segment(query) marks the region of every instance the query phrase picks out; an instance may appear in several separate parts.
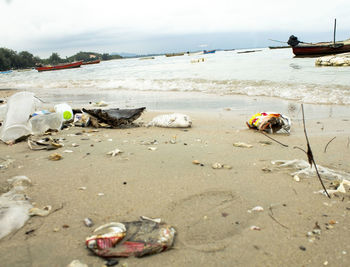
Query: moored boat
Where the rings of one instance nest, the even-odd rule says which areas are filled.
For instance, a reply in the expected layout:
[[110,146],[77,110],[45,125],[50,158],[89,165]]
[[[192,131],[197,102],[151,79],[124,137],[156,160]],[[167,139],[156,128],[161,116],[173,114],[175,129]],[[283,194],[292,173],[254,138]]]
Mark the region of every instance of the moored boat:
[[86,65],[95,64],[101,63],[100,62],[99,58],[98,60],[87,61],[83,61],[82,65]]
[[173,53],[165,54],[166,57],[181,56],[185,55],[184,54],[184,52],[180,52],[182,53]]
[[36,67],[35,69],[39,72],[45,71],[60,70],[65,69],[76,68],[80,67],[83,63],[83,61],[77,61],[75,62],[62,64],[51,66],[44,66]]
[[325,42],[311,43],[307,43],[299,41],[297,37],[293,35],[290,36],[287,43],[292,46],[293,53],[297,56],[310,57],[314,56],[318,56],[332,54],[336,54],[350,52],[350,39],[345,40],[336,42],[336,18],[334,22],[334,27],[333,42]]
[[204,49],[203,54],[211,54],[216,52],[216,50],[205,50]]
[[350,52],[350,39],[345,40],[341,42],[328,42],[308,43],[300,42],[297,37],[296,38],[293,34],[289,39],[288,43],[292,46],[293,53],[297,56],[315,56],[331,54],[336,54]]

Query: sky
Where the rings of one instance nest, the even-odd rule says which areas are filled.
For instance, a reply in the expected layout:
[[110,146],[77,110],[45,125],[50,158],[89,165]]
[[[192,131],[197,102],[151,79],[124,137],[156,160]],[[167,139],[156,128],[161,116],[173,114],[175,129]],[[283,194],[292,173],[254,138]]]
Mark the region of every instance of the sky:
[[62,57],[70,56],[81,51],[86,51],[102,53],[122,53],[146,54],[202,50],[207,49],[253,48],[280,45],[284,45],[268,39],[287,41],[290,35],[294,34],[301,40],[306,42],[329,41],[333,40],[334,19],[337,18],[337,40],[342,40],[350,38],[350,0],[296,0],[292,1],[272,0],[247,0],[243,1],[225,0],[208,1],[204,0],[178,0],[174,1],[160,0],[0,0],[0,46],[12,49],[18,52],[25,51],[44,58],[50,56],[53,52],[57,53]]

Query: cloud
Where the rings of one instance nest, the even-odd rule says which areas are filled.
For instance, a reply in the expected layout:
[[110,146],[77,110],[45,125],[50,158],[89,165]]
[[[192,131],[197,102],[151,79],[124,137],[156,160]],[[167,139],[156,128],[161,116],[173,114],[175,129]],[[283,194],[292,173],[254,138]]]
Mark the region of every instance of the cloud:
[[[143,45],[142,40],[148,43],[149,37],[156,36],[171,36],[225,33],[240,33],[285,32],[289,34],[300,32],[305,33],[332,32],[334,17],[338,18],[338,29],[343,31],[350,30],[350,17],[347,13],[350,8],[350,2],[343,0],[333,0],[332,5],[326,0],[294,0],[292,5],[279,0],[248,0],[244,1],[218,0],[214,2],[206,0],[178,0],[174,2],[159,0],[130,0],[126,1],[104,0],[49,0],[1,0],[0,5],[1,14],[0,21],[1,25],[6,25],[0,32],[0,46],[21,50],[34,49],[38,51],[51,48],[55,49],[89,47],[100,45],[95,49],[110,47],[113,43],[121,46],[137,41],[134,47]],[[197,47],[201,43],[198,39]]]

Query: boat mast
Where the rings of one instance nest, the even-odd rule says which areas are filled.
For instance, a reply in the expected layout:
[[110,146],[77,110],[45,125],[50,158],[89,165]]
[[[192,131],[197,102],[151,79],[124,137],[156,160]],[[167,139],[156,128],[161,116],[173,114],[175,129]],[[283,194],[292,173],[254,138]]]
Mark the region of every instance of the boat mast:
[[336,36],[335,38],[336,34],[336,19],[335,17],[334,24],[334,30],[333,43],[335,47],[335,42]]

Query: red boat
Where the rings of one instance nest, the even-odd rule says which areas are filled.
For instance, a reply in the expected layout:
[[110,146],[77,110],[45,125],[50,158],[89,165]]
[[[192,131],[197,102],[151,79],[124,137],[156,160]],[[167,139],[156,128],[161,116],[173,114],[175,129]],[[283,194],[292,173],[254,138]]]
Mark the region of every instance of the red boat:
[[83,63],[83,61],[78,61],[76,62],[61,64],[53,66],[46,66],[36,67],[35,69],[39,72],[45,71],[60,70],[65,69],[76,68],[80,67]]
[[[297,56],[315,56],[331,54],[336,54],[350,52],[350,39],[340,42],[330,42],[308,43],[303,43],[299,41],[296,37],[292,35],[289,40],[288,42],[292,47],[293,53]],[[291,39],[295,40],[295,42],[291,41]],[[292,38],[295,37],[296,39]]]
[[83,65],[96,64],[100,63],[100,60],[94,60],[92,61],[85,61],[81,64]]

